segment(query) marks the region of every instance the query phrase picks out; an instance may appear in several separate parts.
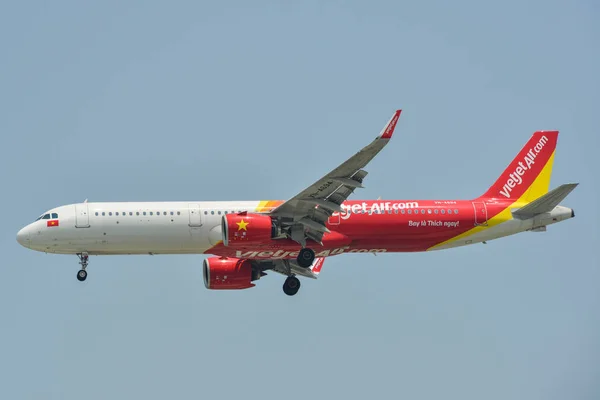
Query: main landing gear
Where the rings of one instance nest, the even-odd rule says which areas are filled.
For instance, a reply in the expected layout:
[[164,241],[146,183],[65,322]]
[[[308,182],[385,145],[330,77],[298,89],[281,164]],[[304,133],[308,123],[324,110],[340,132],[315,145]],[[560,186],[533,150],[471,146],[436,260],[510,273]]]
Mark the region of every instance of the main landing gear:
[[315,253],[312,249],[308,248],[305,248],[301,249],[297,257],[297,261],[298,265],[304,268],[307,268],[311,266],[315,258]]
[[82,269],[78,271],[77,275],[77,279],[81,282],[85,281],[87,277],[87,274],[86,269],[88,265],[88,261],[89,257],[88,253],[78,253],[77,255],[80,261],[79,264],[81,265]]
[[300,288],[301,285],[299,280],[296,276],[292,275],[285,280],[285,281],[283,285],[283,290],[285,294],[289,296],[293,296],[297,293]]

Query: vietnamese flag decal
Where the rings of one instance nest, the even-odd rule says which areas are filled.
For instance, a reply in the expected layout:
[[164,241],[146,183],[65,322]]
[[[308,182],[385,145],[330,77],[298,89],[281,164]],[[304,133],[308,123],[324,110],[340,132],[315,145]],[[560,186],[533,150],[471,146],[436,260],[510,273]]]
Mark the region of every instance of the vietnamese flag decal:
[[51,220],[47,221],[47,227],[52,227],[59,226],[59,220]]

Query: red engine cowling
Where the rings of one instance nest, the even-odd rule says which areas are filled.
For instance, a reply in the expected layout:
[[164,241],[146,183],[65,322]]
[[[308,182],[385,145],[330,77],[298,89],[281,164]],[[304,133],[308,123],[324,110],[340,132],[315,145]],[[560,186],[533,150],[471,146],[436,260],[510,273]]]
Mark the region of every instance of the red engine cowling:
[[222,219],[222,226],[223,242],[224,246],[237,247],[242,247],[253,246],[267,243],[276,235],[277,231],[276,227],[271,218],[266,215],[246,213],[248,214],[226,214]]
[[251,281],[260,279],[260,273],[253,272],[250,261],[234,258],[229,258],[211,257],[203,261],[203,273],[205,288],[210,289],[220,290],[227,289],[244,289],[256,286]]

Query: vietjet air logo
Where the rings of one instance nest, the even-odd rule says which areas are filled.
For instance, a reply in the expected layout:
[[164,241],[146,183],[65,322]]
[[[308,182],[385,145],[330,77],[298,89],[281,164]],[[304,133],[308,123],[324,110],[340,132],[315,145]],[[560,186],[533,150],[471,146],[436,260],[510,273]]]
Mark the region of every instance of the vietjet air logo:
[[542,136],[536,145],[528,151],[523,160],[518,162],[518,166],[516,167],[514,172],[510,173],[506,183],[503,186],[502,190],[498,192],[506,198],[510,198],[512,192],[515,187],[520,185],[524,182],[522,178],[535,162],[537,155],[541,152],[548,140],[547,136]]
[[[298,251],[288,251],[284,250],[270,251],[257,251],[253,250],[243,251],[237,250],[234,257],[241,259],[273,259],[296,258],[298,255]],[[344,247],[328,250],[324,250],[316,253],[316,257],[325,257],[348,253],[383,253],[388,251],[384,248],[358,249],[350,249],[348,245]]]
[[[369,204],[363,202],[350,205],[342,204],[343,213],[338,213],[342,219],[346,220],[353,214],[380,214],[396,210],[419,208],[419,202],[376,202]],[[337,213],[332,214],[336,215]]]

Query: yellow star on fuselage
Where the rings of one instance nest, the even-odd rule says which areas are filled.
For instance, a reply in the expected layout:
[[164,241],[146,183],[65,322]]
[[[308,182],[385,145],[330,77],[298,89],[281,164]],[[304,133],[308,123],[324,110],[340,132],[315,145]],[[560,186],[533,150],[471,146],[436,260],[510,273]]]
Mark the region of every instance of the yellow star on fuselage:
[[246,222],[242,219],[241,221],[236,223],[238,226],[238,231],[243,230],[247,231],[247,226],[249,223],[250,222]]

